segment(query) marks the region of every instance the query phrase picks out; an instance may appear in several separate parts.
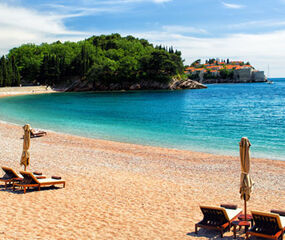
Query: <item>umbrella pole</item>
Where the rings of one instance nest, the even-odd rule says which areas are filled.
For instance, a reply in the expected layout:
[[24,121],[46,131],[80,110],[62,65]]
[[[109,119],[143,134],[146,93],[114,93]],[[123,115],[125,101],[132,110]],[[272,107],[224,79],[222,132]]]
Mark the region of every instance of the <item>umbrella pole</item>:
[[244,193],[244,210],[245,214],[243,215],[245,215],[245,219],[243,220],[247,221],[247,207],[246,200],[246,196]]
[[24,166],[24,171],[26,171],[26,166]]

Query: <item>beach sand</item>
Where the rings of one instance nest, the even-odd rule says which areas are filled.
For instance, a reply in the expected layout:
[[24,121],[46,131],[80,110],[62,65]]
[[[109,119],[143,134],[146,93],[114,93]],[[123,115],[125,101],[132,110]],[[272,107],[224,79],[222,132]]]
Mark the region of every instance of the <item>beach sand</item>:
[[0,97],[12,96],[17,95],[38,94],[47,93],[52,93],[57,92],[57,91],[45,86],[26,86],[22,87],[1,87],[0,90]]
[[[0,218],[0,239],[124,239],[219,239],[219,233],[215,231],[200,230],[197,236],[194,232],[194,224],[203,218],[199,208],[199,204],[216,205],[223,203],[238,204],[242,209],[243,203],[239,195],[240,165],[239,157],[225,156],[147,146],[92,139],[50,132],[46,136],[31,139],[31,146],[30,150],[31,160],[28,170],[33,171],[37,170],[48,176],[53,175],[60,175],[66,182],[66,187],[39,191],[31,190],[25,194],[21,191],[6,190],[1,186],[0,191],[1,205]],[[270,209],[285,209],[285,161],[258,159],[252,159],[251,170],[251,176],[255,183],[251,198],[248,204],[248,210],[270,211]],[[0,123],[0,165],[12,167],[18,171],[22,169],[19,165],[23,142],[21,138],[23,134],[23,127],[10,124]],[[227,232],[224,239],[232,239],[233,233]],[[245,237],[240,231],[237,237]]]

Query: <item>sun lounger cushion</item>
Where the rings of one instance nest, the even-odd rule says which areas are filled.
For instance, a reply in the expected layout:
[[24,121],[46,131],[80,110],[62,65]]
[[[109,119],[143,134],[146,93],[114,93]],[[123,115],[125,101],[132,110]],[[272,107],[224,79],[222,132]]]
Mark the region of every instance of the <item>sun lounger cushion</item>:
[[279,214],[281,216],[285,217],[285,211],[277,210],[273,209],[269,212]]
[[243,209],[238,208],[236,209],[225,209],[226,212],[228,216],[228,220],[230,220],[237,216],[242,210]]
[[42,172],[38,172],[36,171],[32,173],[35,175],[42,175]]
[[52,183],[61,182],[63,181],[61,180],[60,180],[49,178],[45,178],[47,179],[38,179],[38,182],[41,183],[51,183],[52,186]]
[[62,178],[59,176],[53,176],[50,178],[60,180]]
[[231,204],[221,204],[220,206],[225,208],[228,209],[237,209],[237,205]]

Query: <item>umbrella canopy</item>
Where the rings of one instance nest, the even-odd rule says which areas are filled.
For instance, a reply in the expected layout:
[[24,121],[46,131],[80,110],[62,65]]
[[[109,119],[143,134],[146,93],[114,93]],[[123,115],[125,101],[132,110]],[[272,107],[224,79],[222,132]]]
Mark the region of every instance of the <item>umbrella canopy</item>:
[[24,165],[24,168],[26,171],[26,167],[29,165],[30,161],[30,155],[29,151],[30,143],[30,132],[31,128],[29,124],[27,124],[23,127],[24,130],[24,134],[23,139],[24,139],[23,144],[23,150],[21,158],[20,165]]
[[240,189],[241,198],[247,201],[250,199],[250,195],[253,183],[249,175],[250,165],[250,153],[249,149],[251,145],[248,139],[249,138],[243,137],[240,142],[240,150],[241,170]]

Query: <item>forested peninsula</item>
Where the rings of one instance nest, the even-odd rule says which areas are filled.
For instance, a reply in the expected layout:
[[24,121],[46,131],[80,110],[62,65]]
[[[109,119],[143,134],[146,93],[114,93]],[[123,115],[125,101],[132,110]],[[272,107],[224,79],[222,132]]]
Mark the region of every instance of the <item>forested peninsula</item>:
[[94,36],[79,42],[63,42],[58,41],[50,44],[44,43],[39,45],[31,44],[25,44],[19,47],[11,49],[8,55],[1,58],[0,63],[0,86],[39,85],[47,85],[56,88],[60,88],[70,91],[115,90],[159,89],[203,88],[203,85],[183,77],[184,73],[184,67],[181,52],[170,47],[154,46],[144,39],[139,39],[132,36],[121,37],[118,33],[109,35]]

